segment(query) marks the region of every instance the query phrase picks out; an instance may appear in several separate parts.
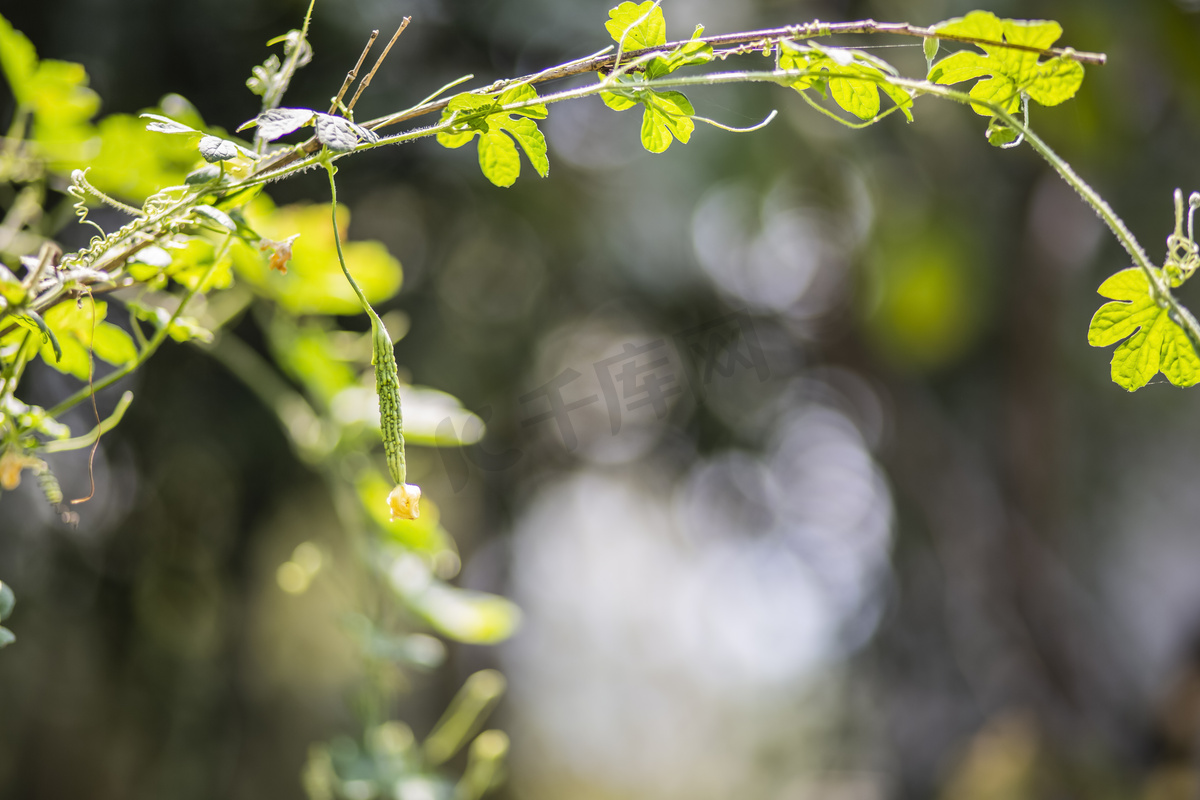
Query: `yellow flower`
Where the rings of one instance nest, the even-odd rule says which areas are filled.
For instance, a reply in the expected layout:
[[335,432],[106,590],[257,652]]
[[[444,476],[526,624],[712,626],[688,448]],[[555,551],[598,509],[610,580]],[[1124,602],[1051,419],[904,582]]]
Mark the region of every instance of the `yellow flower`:
[[419,518],[419,503],[421,491],[418,486],[410,484],[400,484],[393,489],[388,496],[387,500],[392,520],[402,519],[411,520]]

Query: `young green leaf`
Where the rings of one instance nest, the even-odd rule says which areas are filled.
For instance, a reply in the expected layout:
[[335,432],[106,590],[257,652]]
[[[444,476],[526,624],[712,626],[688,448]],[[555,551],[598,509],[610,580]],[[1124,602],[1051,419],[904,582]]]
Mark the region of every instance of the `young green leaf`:
[[50,344],[43,345],[41,354],[44,360],[56,369],[84,380],[88,380],[91,354],[117,367],[127,364],[137,359],[137,349],[128,333],[116,326],[104,321],[108,304],[100,302],[93,303],[86,301],[81,306],[73,302],[65,302],[51,308],[45,313],[45,321],[50,330],[54,331],[61,346],[61,359],[54,353]]
[[520,174],[520,159],[514,143],[519,144],[537,173],[544,178],[549,169],[545,139],[534,120],[547,117],[545,104],[536,103],[510,111],[503,110],[504,106],[536,100],[538,95],[531,85],[521,84],[505,91],[497,97],[463,94],[453,97],[443,112],[442,122],[454,119],[455,123],[450,130],[438,133],[437,140],[443,146],[451,149],[461,147],[479,135],[478,153],[481,170],[493,184],[503,187],[511,186]]
[[649,92],[643,102],[645,108],[641,130],[642,143],[646,150],[655,153],[665,152],[675,138],[686,145],[694,128],[694,124],[691,118],[695,111],[691,104],[683,94],[673,91]]
[[210,164],[235,158],[239,152],[236,143],[215,136],[204,135],[199,142],[199,150],[204,160]]
[[38,61],[35,48],[26,36],[13,28],[7,20],[0,16],[0,68],[4,73],[15,98],[20,105],[28,105],[32,104],[30,81],[37,69]]
[[1200,358],[1183,328],[1171,319],[1170,311],[1156,302],[1145,273],[1137,268],[1130,268],[1117,273],[1106,280],[1098,289],[1099,294],[1114,301],[1103,305],[1092,318],[1088,334],[1089,345],[1101,347],[1111,345],[1124,340],[1115,350],[1111,363],[1112,380],[1130,392],[1143,387],[1161,370],[1173,385],[1184,387],[1200,383]]
[[827,84],[830,96],[844,110],[865,121],[875,119],[880,113],[880,92],[885,93],[911,122],[913,99],[906,89],[887,82],[888,76],[894,72],[889,65],[861,51],[815,45],[801,46],[784,43],[779,55],[779,67],[784,70],[802,72],[789,83],[799,93]]
[[940,47],[940,40],[935,37],[930,37],[923,40],[923,51],[927,64],[927,70],[932,68]]
[[[928,80],[946,85],[984,77],[970,91],[971,97],[996,104],[1009,113],[1019,112],[1022,92],[1041,105],[1053,106],[1073,97],[1081,85],[1084,73],[1082,64],[1063,55],[1040,62],[1038,53],[995,45],[980,44],[985,55],[963,50],[946,57],[929,68]],[[946,34],[1005,42],[1043,49],[1049,48],[1062,34],[1061,26],[1054,21],[1000,19],[990,12],[974,11],[962,18],[952,19],[935,26],[935,30]],[[981,116],[992,116],[993,112],[983,105],[973,104],[972,108]]]
[[146,130],[154,132],[173,134],[183,134],[200,133],[196,129],[161,115],[150,113],[142,113],[138,117],[153,120],[146,124]]
[[237,132],[257,125],[259,131],[258,135],[265,141],[274,141],[307,125],[311,124],[316,112],[310,109],[290,108],[272,108],[239,126]]
[[610,20],[604,26],[616,42],[623,42],[623,50],[637,50],[656,47],[666,43],[665,19],[661,8],[652,0],[646,0],[639,5],[632,2],[624,2],[609,11]]
[[214,222],[218,225],[232,232],[237,232],[237,225],[231,217],[222,211],[211,206],[205,205],[195,207],[194,211]]
[[317,113],[315,126],[317,139],[328,148],[336,152],[350,152],[361,142],[378,142],[378,137],[372,132],[343,117],[321,113]]

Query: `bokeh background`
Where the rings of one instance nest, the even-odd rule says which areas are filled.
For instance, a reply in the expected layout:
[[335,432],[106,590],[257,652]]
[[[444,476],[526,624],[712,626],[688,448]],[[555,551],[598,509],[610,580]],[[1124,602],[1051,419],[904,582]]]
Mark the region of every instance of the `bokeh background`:
[[[1108,352],[1086,346],[1098,283],[1128,261],[1096,218],[1031,150],[989,148],[980,118],[963,108],[924,98],[911,125],[897,115],[864,132],[841,129],[782,88],[744,87],[690,92],[699,113],[741,127],[781,111],[766,130],[740,136],[705,127],[661,156],[640,150],[637,114],[617,115],[595,98],[550,108],[550,176],[498,190],[480,176],[472,148],[448,152],[428,140],[343,161],[339,191],[352,210],[351,236],[382,241],[404,265],[404,291],[389,305],[410,320],[396,356],[412,381],[451,392],[489,423],[485,440],[461,451],[412,450],[413,470],[460,544],[463,586],[505,594],[524,610],[520,633],[499,648],[452,646],[441,670],[411,676],[396,714],[424,736],[465,676],[486,665],[505,672],[510,689],[493,722],[513,737],[506,799],[569,800],[620,798],[1190,798],[1200,789],[1195,759],[1200,726],[1200,395],[1156,382],[1132,396],[1108,381]],[[16,644],[0,653],[0,798],[303,798],[299,774],[310,743],[357,730],[353,698],[362,667],[338,625],[339,595],[316,582],[301,596],[281,591],[276,570],[303,540],[342,547],[324,486],[293,454],[276,420],[237,379],[199,350],[170,344],[131,383],[138,400],[98,455],[99,493],[74,529],[60,524],[29,486],[0,500],[0,576],[17,591]],[[1002,16],[1059,19],[1068,45],[1109,54],[1073,101],[1032,117],[1043,137],[1111,201],[1155,257],[1172,228],[1171,190],[1200,188],[1200,5],[1182,0],[815,2],[770,0],[667,0],[668,35],[867,17],[926,25],[982,6]],[[84,63],[107,112],[137,112],[178,91],[212,123],[231,130],[259,110],[243,83],[271,38],[299,24],[300,0],[4,0],[0,11],[47,56]],[[317,57],[293,82],[289,105],[324,105],[373,27],[388,32],[408,13],[414,20],[359,106],[359,119],[405,107],[466,71],[485,81],[539,69],[605,47],[605,2],[318,0],[311,37]],[[664,391],[653,403],[604,393],[624,363]],[[912,74],[924,67],[918,42],[863,39]],[[327,197],[323,177],[307,175],[270,190],[278,203]],[[56,460],[68,496],[86,494],[86,458]],[[578,408],[548,420],[548,386]],[[54,376],[44,373],[30,391],[52,393]],[[237,332],[259,347],[251,318]]]

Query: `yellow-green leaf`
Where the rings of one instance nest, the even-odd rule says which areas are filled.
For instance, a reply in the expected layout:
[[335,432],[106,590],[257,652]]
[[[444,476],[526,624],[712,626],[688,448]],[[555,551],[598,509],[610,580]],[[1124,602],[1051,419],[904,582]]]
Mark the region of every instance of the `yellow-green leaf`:
[[91,354],[109,363],[119,366],[129,363],[137,357],[136,348],[130,336],[123,329],[104,321],[108,304],[84,299],[81,304],[64,302],[48,310],[44,316],[45,323],[55,335],[61,347],[62,357],[57,359],[50,343],[42,344],[41,357],[56,369],[82,380],[88,380]]
[[[948,56],[929,67],[928,79],[935,83],[947,85],[987,76],[992,77],[975,85],[970,93],[972,98],[992,103],[1012,114],[1020,109],[1022,92],[1041,105],[1052,106],[1071,98],[1080,88],[1083,78],[1083,67],[1075,60],[1060,56],[1042,62],[1037,52],[1015,49],[998,44],[979,44],[985,55],[969,51],[961,51]],[[943,34],[1005,42],[1047,50],[1062,34],[1061,26],[1054,21],[1000,19],[990,12],[974,11],[964,17],[946,21],[934,27]],[[984,105],[973,104],[972,108],[983,117],[994,113]]]
[[635,50],[656,47],[666,43],[665,19],[661,7],[656,5],[652,0],[647,0],[642,3],[624,2],[609,12],[610,19],[604,26],[615,42],[623,42],[624,49]]
[[1144,386],[1160,371],[1176,386],[1190,386],[1200,382],[1200,357],[1185,331],[1171,318],[1169,309],[1158,305],[1151,291],[1149,282],[1143,270],[1131,267],[1112,276],[1097,289],[1101,295],[1115,301],[1104,304],[1092,318],[1088,334],[1089,344],[1102,347],[1121,342],[1114,353],[1111,363],[1112,381],[1132,392]]
[[14,97],[19,105],[30,105],[34,101],[30,81],[36,70],[38,61],[35,49],[29,39],[20,32],[15,30],[4,17],[0,15],[0,67],[3,71]]

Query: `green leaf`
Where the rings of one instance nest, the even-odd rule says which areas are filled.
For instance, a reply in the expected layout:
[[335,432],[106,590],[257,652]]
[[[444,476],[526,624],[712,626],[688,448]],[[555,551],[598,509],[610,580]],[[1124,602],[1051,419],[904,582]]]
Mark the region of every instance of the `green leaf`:
[[1017,130],[1005,124],[999,119],[993,118],[989,124],[986,133],[988,142],[994,146],[1001,147],[1009,145],[1018,140],[1020,135]]
[[17,321],[28,326],[28,321],[32,321],[36,329],[42,334],[44,343],[49,346],[56,362],[61,361],[62,357],[62,349],[55,333],[47,324],[42,316],[32,311],[26,311],[16,317]]
[[312,109],[289,108],[280,107],[268,110],[238,127],[236,131],[241,131],[254,126],[258,126],[258,136],[267,141],[273,141],[312,123],[316,113]]
[[[90,168],[87,179],[103,192],[139,203],[165,186],[181,185],[200,161],[195,140],[204,126],[203,118],[187,100],[177,95],[163,96],[158,108],[143,115],[113,114],[105,116],[90,132],[92,152],[73,165]],[[156,123],[178,125],[183,135],[165,136],[147,129]],[[244,159],[238,158],[228,164],[242,163]]]
[[15,596],[11,588],[0,580],[0,621],[2,621],[11,615],[15,605]]
[[236,233],[238,228],[236,224],[230,216],[224,212],[211,206],[205,205],[199,205],[193,211],[211,220],[221,227]]
[[[681,67],[709,63],[713,58],[712,46],[707,43],[696,41],[690,41],[671,51],[668,55],[653,58],[645,68],[646,78],[652,80],[666,75]],[[703,34],[703,26],[698,26],[696,31],[693,35],[693,40]]]
[[378,137],[372,132],[343,117],[321,113],[317,113],[315,126],[317,139],[328,148],[336,152],[348,152],[354,150],[360,142],[378,142]]
[[140,118],[150,119],[152,121],[146,124],[146,130],[152,132],[171,134],[187,134],[200,133],[196,129],[159,114],[146,112],[139,115]]
[[[980,81],[969,91],[972,98],[993,103],[1011,114],[1020,110],[1022,92],[1041,105],[1053,106],[1073,97],[1083,83],[1083,66],[1074,60],[1060,55],[1042,62],[1038,53],[995,45],[979,44],[985,55],[969,51],[957,52],[932,65],[927,78],[935,83],[947,85],[988,76],[987,80]],[[1047,49],[1062,35],[1061,25],[1054,21],[1000,19],[990,12],[975,11],[962,18],[951,19],[934,27],[938,32],[950,35],[993,40]],[[972,108],[981,116],[992,116],[993,112],[985,106],[973,103]]]
[[447,637],[463,643],[478,644],[496,644],[508,638],[514,633],[520,622],[520,611],[512,602],[498,595],[456,588],[439,581],[431,581],[422,593],[405,596],[410,607],[438,632]]
[[872,82],[841,77],[829,79],[830,95],[840,107],[864,120],[871,119],[879,113],[880,103],[878,85]]
[[1130,268],[1117,273],[1106,280],[1098,289],[1098,293],[1114,301],[1103,305],[1092,318],[1088,334],[1089,345],[1101,347],[1121,342],[1114,353],[1111,363],[1112,380],[1130,392],[1143,387],[1161,370],[1171,383],[1181,387],[1194,385],[1200,381],[1200,358],[1183,328],[1171,319],[1169,309],[1160,306],[1153,297],[1148,279],[1143,271],[1137,268]]
[[651,0],[642,3],[624,2],[609,12],[610,19],[604,26],[615,42],[623,42],[623,49],[636,50],[656,47],[666,43],[665,19],[661,8]]
[[513,141],[500,130],[491,130],[481,135],[478,147],[479,164],[483,173],[493,184],[502,187],[511,186],[519,176],[520,168],[520,159]]
[[[191,238],[181,247],[174,249],[170,265],[164,270],[164,274],[189,289],[204,293],[214,289],[228,288],[232,283],[232,258],[228,253],[214,266],[217,253],[217,246],[207,238],[196,236]],[[204,285],[200,285],[205,275],[209,276]],[[211,209],[221,215],[216,209]]]
[[927,63],[927,69],[931,69],[934,61],[940,48],[940,40],[935,37],[930,37],[923,40],[923,50]]
[[4,627],[0,627],[0,649],[12,644],[16,641],[16,637],[11,631]]
[[200,153],[206,162],[214,163],[231,159],[236,157],[239,151],[235,143],[215,136],[205,135],[201,139],[198,146]]
[[[450,149],[461,147],[478,135],[478,154],[481,170],[493,184],[503,187],[512,186],[520,172],[520,159],[514,143],[518,143],[539,175],[545,178],[549,169],[545,139],[534,120],[546,118],[548,112],[544,104],[531,102],[539,98],[533,87],[522,83],[505,91],[495,98],[465,93],[454,97],[443,112],[442,122],[455,119],[454,128],[437,133],[438,143]],[[520,109],[504,110],[504,106],[518,103],[532,103]]]
[[185,316],[180,316],[171,321],[171,311],[159,306],[151,306],[135,301],[127,301],[126,307],[130,314],[135,318],[149,322],[160,328],[169,324],[168,335],[177,342],[186,342],[195,340],[207,343],[213,341],[213,333],[200,325],[195,319]]
[[872,120],[880,113],[880,92],[885,93],[911,122],[913,99],[906,89],[887,82],[887,77],[895,71],[887,64],[862,51],[840,48],[832,48],[815,45],[803,47],[785,43],[780,52],[779,64],[781,69],[801,71],[805,73],[792,79],[788,84],[801,93],[811,88],[820,88],[826,81],[831,98],[842,108],[862,120]]
[[[370,353],[369,344],[360,339],[353,340],[360,349],[357,353],[346,346],[345,339],[354,335],[337,331],[329,320],[320,317],[301,320],[286,314],[277,314],[272,316],[268,330],[268,340],[272,353],[285,372],[304,386],[310,396],[316,397],[325,408],[330,407],[339,393],[347,389],[360,388],[357,383],[358,375],[353,363],[357,355],[359,362]],[[338,421],[344,423],[344,414],[338,413]],[[383,492],[384,499],[391,487],[387,486]],[[360,348],[365,342],[368,347]]]
[[84,301],[81,305],[74,302],[64,302],[48,310],[45,315],[45,323],[55,333],[61,346],[61,358],[56,358],[50,345],[44,343],[41,353],[43,359],[57,370],[70,374],[81,380],[88,380],[90,368],[89,352],[112,365],[123,366],[137,358],[137,349],[129,335],[123,329],[104,321],[108,304],[94,301],[94,313],[92,302]]
[[683,94],[673,91],[649,92],[642,101],[645,106],[641,131],[641,141],[646,150],[655,153],[665,152],[675,138],[686,144],[695,126],[691,118],[695,111],[691,104]]
[[38,60],[35,49],[29,39],[20,32],[15,30],[4,17],[0,15],[0,66],[18,104],[24,106],[31,105],[33,101],[30,81],[37,69]]

